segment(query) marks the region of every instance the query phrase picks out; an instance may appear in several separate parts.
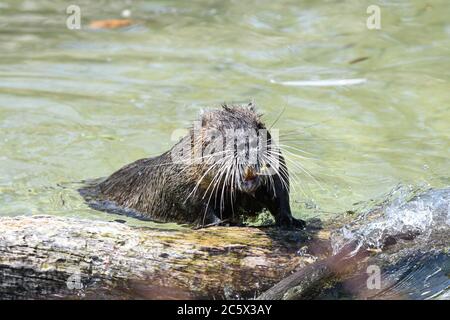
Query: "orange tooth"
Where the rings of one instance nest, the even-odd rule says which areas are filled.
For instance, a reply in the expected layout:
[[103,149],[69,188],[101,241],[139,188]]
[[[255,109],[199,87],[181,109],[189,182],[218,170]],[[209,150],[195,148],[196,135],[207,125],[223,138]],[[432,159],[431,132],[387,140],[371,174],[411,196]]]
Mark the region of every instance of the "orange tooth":
[[246,167],[244,173],[244,180],[246,180],[246,181],[254,179],[256,176],[255,172],[252,168],[248,167]]

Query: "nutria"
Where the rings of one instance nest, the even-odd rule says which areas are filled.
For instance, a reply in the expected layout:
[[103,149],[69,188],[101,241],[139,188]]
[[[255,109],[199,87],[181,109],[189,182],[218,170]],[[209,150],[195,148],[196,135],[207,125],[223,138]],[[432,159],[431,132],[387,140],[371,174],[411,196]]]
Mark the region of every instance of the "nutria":
[[233,106],[223,105],[222,108],[203,112],[200,118],[183,138],[170,150],[157,157],[141,159],[123,167],[104,180],[81,189],[81,193],[93,208],[108,211],[124,211],[129,214],[155,221],[185,223],[199,226],[216,225],[224,221],[235,222],[238,217],[255,215],[266,209],[274,216],[277,225],[284,228],[296,227],[304,228],[304,221],[292,218],[289,201],[289,177],[284,158],[261,119],[261,115],[256,113],[254,105],[250,104],[246,106]]

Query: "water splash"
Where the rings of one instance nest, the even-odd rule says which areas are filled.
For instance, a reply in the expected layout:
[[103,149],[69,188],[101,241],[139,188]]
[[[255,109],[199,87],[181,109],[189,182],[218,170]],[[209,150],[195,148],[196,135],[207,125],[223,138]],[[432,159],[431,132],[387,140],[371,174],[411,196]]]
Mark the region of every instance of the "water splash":
[[450,232],[450,188],[440,189],[441,190],[430,189],[424,192],[419,188],[408,188],[404,186],[400,186],[395,189],[374,209],[363,213],[353,222],[343,227],[332,234],[332,242],[333,252],[336,253],[346,244],[352,241],[357,241],[361,246],[363,245],[369,248],[380,249],[387,245],[400,240],[412,240],[424,242],[430,239],[434,233]]
[[[399,186],[383,198],[374,206],[370,204],[373,208],[363,212],[351,223],[335,231],[332,235],[331,240],[334,254],[338,253],[347,244],[351,243],[356,244],[357,250],[375,249],[379,253],[371,256],[365,265],[361,264],[360,268],[353,276],[353,280],[335,287],[331,291],[335,297],[342,297],[350,294],[353,298],[364,299],[448,299],[450,292],[450,236],[450,187],[442,189],[425,189],[418,187],[411,187]],[[371,290],[366,283],[367,274],[365,269],[367,265],[376,265],[381,269],[379,290]]]

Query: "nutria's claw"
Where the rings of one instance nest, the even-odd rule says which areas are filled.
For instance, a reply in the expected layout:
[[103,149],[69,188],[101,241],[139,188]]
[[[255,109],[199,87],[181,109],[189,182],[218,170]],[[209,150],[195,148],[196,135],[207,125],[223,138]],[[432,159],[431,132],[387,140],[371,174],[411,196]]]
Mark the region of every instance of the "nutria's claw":
[[198,230],[199,229],[211,227],[224,225],[228,223],[229,222],[228,219],[221,220],[219,219],[211,223],[204,225],[199,225],[193,228],[194,230]]
[[304,229],[305,229],[306,225],[306,222],[305,221],[300,219],[292,218],[292,223],[295,228]]
[[290,219],[287,218],[277,221],[277,226],[278,226],[282,229],[305,229],[306,224],[305,221],[291,217],[288,218]]

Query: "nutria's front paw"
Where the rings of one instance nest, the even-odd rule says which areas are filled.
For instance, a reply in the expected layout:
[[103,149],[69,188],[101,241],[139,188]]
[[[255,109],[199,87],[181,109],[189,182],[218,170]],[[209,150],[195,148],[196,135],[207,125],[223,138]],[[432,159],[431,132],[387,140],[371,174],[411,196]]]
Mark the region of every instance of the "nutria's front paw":
[[297,228],[301,229],[305,229],[306,225],[306,222],[305,221],[300,219],[292,218],[292,222],[294,227]]
[[283,229],[292,229],[296,228],[300,229],[304,229],[306,225],[305,221],[298,219],[296,219],[290,216],[284,216],[276,221],[277,226],[278,226]]

